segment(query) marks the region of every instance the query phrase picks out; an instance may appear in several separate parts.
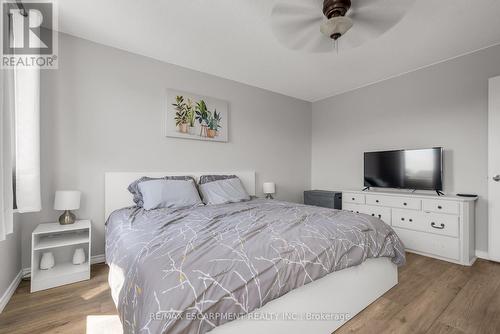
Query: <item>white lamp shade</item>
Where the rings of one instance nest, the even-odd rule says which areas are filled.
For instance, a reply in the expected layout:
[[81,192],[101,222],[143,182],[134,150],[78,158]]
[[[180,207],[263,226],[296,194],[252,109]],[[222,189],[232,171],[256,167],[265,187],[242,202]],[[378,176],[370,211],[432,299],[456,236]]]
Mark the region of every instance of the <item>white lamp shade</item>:
[[76,210],[80,208],[80,204],[81,192],[79,191],[56,191],[55,195],[54,208],[56,210]]
[[263,192],[266,194],[274,194],[275,192],[275,183],[271,182],[265,182],[267,183],[263,183]]

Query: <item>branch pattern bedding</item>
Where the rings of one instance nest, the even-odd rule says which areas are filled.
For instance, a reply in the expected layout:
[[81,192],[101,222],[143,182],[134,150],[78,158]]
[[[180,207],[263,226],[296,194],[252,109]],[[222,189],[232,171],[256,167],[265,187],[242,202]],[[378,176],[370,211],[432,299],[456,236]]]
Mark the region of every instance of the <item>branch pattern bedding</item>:
[[[111,214],[106,224],[106,261],[111,268],[110,283],[125,333],[205,333],[217,326],[256,309],[296,288],[320,278],[332,272],[360,264],[367,258],[388,257],[397,265],[405,264],[404,247],[394,231],[379,219],[366,215],[272,200],[255,199],[247,202],[176,209],[162,209],[147,211],[138,207],[120,209]],[[121,274],[121,284],[111,283],[112,274]]]

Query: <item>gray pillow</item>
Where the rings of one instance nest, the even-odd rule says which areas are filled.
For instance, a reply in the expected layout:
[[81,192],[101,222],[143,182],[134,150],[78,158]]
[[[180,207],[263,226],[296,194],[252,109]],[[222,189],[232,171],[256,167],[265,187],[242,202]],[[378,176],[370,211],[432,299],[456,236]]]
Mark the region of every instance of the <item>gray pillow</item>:
[[236,178],[239,178],[235,175],[202,175],[200,178],[199,183],[200,185],[203,184],[220,180]]
[[243,201],[250,200],[250,197],[244,188],[242,183],[239,178],[228,178],[224,179],[210,182],[199,185],[199,189],[201,193],[203,198],[203,202],[208,205],[220,204],[229,203],[239,202]]
[[179,208],[200,205],[202,203],[193,180],[170,180],[161,179],[155,180],[144,181],[138,184],[139,189],[142,196],[143,203],[142,207],[146,210],[149,210],[161,208]]
[[153,180],[193,180],[193,182],[195,182],[194,178],[193,178],[189,176],[166,176],[159,178],[153,178],[144,176],[133,182],[127,188],[130,193],[132,193],[134,202],[137,206],[141,207],[143,206],[143,202],[142,195],[139,189],[139,185],[141,182]]

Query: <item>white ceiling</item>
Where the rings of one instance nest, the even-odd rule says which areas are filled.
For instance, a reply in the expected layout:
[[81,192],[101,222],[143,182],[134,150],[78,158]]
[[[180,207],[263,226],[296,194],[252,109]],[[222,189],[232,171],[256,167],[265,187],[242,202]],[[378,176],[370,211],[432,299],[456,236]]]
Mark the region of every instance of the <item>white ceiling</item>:
[[[380,37],[354,49],[344,50],[340,49],[339,54],[331,53],[320,54],[289,50],[278,42],[271,30],[270,14],[276,0],[59,0],[59,30],[86,39],[189,68],[226,78],[308,101],[314,101],[350,90],[453,57],[499,43],[500,39],[500,0],[416,0],[404,18],[394,27]],[[371,0],[350,0],[354,2]]]

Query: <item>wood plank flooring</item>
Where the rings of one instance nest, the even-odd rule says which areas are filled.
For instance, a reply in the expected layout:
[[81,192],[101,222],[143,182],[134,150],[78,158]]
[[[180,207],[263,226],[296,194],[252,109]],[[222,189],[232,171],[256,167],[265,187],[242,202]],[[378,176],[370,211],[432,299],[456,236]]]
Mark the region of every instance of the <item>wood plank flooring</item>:
[[[413,254],[407,254],[408,264],[399,270],[399,284],[334,333],[355,333],[426,333],[451,334],[500,333],[500,264],[482,260],[478,260],[472,267],[465,267]],[[0,334],[63,333],[77,334],[86,333],[86,320],[88,315],[115,315],[116,311],[110,295],[110,291],[107,282],[107,266],[102,264],[92,266],[92,280],[29,294],[29,281],[23,281],[0,317]]]

